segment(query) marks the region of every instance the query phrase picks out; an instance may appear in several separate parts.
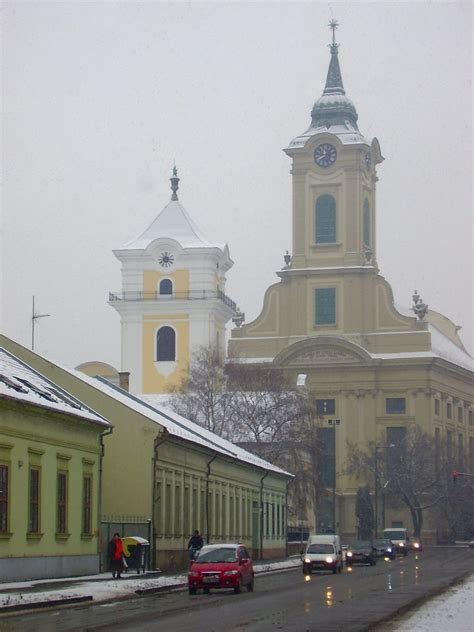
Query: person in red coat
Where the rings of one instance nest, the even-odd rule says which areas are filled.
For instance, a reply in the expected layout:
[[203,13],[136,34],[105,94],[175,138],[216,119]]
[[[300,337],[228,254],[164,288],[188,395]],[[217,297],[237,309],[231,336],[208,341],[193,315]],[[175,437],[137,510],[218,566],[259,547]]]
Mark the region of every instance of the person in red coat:
[[108,550],[110,566],[112,573],[113,578],[117,577],[119,579],[121,578],[121,574],[124,570],[123,551],[123,546],[120,534],[116,532],[113,537],[109,544],[109,550]]

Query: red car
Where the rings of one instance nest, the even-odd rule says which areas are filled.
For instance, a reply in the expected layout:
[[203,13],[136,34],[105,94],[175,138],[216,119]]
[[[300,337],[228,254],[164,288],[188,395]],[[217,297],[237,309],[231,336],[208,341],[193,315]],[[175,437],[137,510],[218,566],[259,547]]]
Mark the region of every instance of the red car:
[[204,593],[208,594],[211,588],[227,589],[232,587],[235,593],[239,593],[244,585],[250,593],[254,588],[254,572],[251,558],[245,546],[238,544],[218,544],[204,546],[200,551],[197,558],[193,561],[188,574],[188,588],[190,594],[196,594],[198,589],[203,589]]

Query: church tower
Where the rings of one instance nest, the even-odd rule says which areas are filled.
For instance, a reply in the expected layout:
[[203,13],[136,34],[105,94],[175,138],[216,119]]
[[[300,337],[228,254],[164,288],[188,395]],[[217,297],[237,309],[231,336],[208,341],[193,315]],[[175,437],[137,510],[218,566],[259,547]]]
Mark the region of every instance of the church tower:
[[225,352],[225,325],[236,312],[236,306],[225,294],[226,273],[233,265],[227,244],[212,244],[205,239],[178,199],[179,178],[175,167],[170,179],[172,192],[171,200],[145,231],[140,236],[113,252],[122,264],[122,289],[120,293],[109,293],[109,304],[117,310],[121,319],[121,370],[130,373],[130,392],[153,394],[168,392],[185,377],[193,351],[200,346],[214,346],[223,356]]

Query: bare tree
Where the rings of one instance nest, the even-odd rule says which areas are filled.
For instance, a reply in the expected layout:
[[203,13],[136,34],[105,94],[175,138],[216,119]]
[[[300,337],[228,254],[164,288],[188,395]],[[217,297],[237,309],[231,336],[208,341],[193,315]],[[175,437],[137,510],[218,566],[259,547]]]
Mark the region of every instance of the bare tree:
[[233,395],[227,390],[227,378],[224,368],[224,363],[218,351],[212,347],[200,347],[193,354],[187,375],[181,382],[170,397],[169,404],[177,413],[189,419],[220,436],[231,439],[231,421],[234,409],[229,405]]
[[376,485],[380,486],[380,481],[385,479],[387,483],[385,494],[389,502],[402,502],[410,512],[415,537],[419,537],[423,527],[425,511],[434,507],[446,498],[446,492],[442,484],[446,474],[446,467],[441,448],[437,446],[433,437],[423,432],[417,425],[407,429],[405,439],[391,449],[386,449],[376,457],[376,445],[371,441],[365,450],[360,450],[354,445],[348,445],[349,463],[346,469],[347,473],[355,475],[370,484],[377,479]]

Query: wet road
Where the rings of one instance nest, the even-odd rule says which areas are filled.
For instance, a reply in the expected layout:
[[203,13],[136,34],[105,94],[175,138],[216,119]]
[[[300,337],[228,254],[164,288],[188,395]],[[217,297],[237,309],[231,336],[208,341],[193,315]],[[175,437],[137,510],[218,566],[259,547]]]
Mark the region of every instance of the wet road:
[[427,548],[422,554],[399,558],[392,562],[380,560],[375,567],[356,566],[353,570],[345,569],[341,575],[314,574],[305,578],[301,569],[257,577],[254,593],[217,592],[206,595],[189,596],[186,592],[164,593],[126,600],[116,603],[56,610],[0,619],[0,632],[78,632],[106,630],[144,632],[162,630],[169,632],[215,632],[219,631],[258,632],[281,630],[288,632],[331,632],[364,630],[399,610],[423,595],[448,584],[454,579],[474,570],[474,550],[454,548]]

